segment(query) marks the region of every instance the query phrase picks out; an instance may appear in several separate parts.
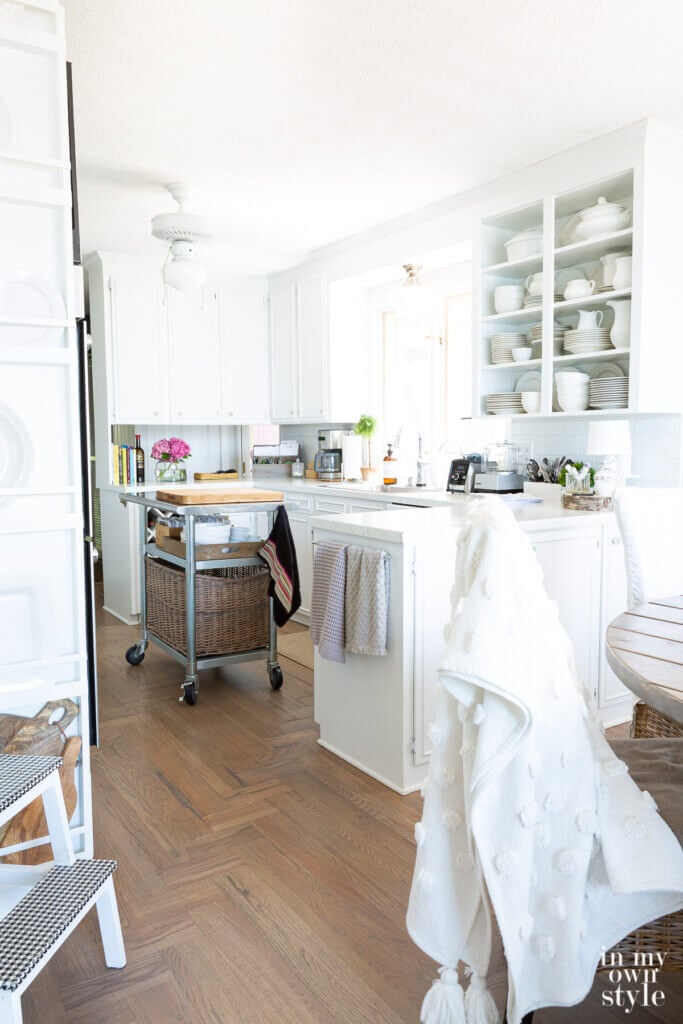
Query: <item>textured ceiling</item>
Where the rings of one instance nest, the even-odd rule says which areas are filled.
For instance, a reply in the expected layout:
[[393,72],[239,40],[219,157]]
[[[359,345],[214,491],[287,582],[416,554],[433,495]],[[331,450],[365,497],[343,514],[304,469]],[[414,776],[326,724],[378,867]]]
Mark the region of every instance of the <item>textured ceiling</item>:
[[174,207],[163,183],[184,178],[194,185],[196,207],[214,219],[217,235],[206,258],[231,272],[260,273],[291,265],[316,248],[518,168],[594,136],[648,116],[683,127],[683,74],[680,53],[683,7],[677,0],[564,0],[240,0],[65,0],[68,54],[73,66],[83,247],[163,256],[162,245],[149,237],[149,218]]

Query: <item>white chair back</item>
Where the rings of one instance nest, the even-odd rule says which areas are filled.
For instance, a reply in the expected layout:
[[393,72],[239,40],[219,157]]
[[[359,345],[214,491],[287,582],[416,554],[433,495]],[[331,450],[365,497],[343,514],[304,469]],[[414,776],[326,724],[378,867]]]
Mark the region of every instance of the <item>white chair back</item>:
[[627,600],[629,609],[655,599],[683,593],[683,488],[647,488],[631,487],[621,489],[614,495],[614,506],[622,538],[627,578]]

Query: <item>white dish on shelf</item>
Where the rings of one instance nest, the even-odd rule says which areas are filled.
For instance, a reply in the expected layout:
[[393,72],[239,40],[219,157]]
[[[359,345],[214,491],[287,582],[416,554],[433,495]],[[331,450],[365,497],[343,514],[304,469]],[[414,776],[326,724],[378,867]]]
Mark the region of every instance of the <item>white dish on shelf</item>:
[[534,414],[540,411],[541,401],[541,395],[540,391],[525,392],[527,391],[521,393],[521,402],[525,412],[529,414]]
[[595,367],[591,372],[591,380],[598,380],[604,378],[614,378],[619,377],[623,378],[626,376],[623,370],[617,363],[605,362]]
[[[29,319],[50,320],[64,320],[66,316],[64,302],[60,294],[51,282],[40,276],[28,273],[10,271],[0,277],[0,315]],[[0,324],[0,340],[8,344],[13,341],[26,342],[40,341],[49,332],[59,331],[62,329],[49,326],[24,326],[5,324]]]
[[532,355],[532,350],[531,346],[524,346],[512,349],[512,355],[515,362],[524,362],[529,360]]
[[542,387],[542,375],[540,371],[532,370],[523,374],[517,381],[515,385],[515,391],[520,393],[524,391],[541,391]]

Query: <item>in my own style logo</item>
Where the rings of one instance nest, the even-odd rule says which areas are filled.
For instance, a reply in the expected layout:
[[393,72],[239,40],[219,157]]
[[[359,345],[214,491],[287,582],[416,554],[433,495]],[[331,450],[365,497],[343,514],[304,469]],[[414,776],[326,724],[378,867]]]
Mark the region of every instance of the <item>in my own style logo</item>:
[[663,967],[667,954],[659,952],[635,952],[631,955],[612,950],[606,952],[604,946],[600,962],[602,969],[607,971],[610,986],[601,992],[602,1005],[622,1008],[627,1014],[631,1014],[636,1007],[648,1008],[664,1006],[665,993],[658,985],[658,976]]

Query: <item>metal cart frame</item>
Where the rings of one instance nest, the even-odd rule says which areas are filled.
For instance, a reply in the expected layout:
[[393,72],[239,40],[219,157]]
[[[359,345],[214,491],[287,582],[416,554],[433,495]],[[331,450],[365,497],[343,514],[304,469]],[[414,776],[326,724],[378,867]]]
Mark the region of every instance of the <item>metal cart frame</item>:
[[[283,676],[277,653],[277,631],[274,617],[273,598],[269,598],[269,646],[246,651],[217,656],[196,657],[196,631],[195,574],[196,570],[246,566],[263,566],[264,562],[258,555],[241,558],[201,560],[196,558],[195,531],[195,517],[210,514],[267,513],[269,534],[272,529],[275,515],[282,502],[223,503],[200,505],[183,505],[157,500],[155,492],[143,493],[127,492],[120,495],[121,504],[133,503],[139,506],[140,584],[140,622],[142,629],[142,638],[126,651],[126,659],[130,665],[141,664],[150,643],[156,645],[177,661],[185,664],[186,675],[181,687],[183,695],[178,699],[192,705],[196,703],[199,687],[198,673],[201,669],[265,659],[271,688],[278,689],[282,686]],[[145,555],[153,556],[182,568],[185,573],[187,655],[181,652],[149,632],[147,626],[146,574]],[[150,508],[185,517],[186,543],[185,558],[179,557],[147,540],[147,513]]]

